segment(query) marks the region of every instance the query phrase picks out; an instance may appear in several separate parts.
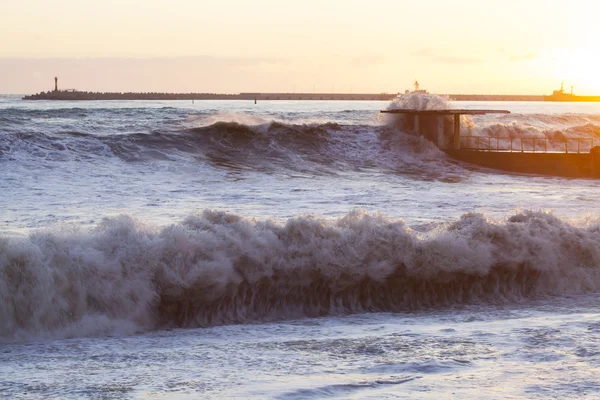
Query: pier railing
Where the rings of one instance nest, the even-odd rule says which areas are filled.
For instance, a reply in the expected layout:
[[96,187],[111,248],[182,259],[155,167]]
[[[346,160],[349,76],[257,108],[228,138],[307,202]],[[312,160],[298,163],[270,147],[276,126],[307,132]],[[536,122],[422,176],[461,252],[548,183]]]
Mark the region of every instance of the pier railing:
[[502,137],[480,136],[460,136],[460,149],[479,151],[510,152],[550,153],[589,153],[594,146],[594,138],[550,138],[528,137]]

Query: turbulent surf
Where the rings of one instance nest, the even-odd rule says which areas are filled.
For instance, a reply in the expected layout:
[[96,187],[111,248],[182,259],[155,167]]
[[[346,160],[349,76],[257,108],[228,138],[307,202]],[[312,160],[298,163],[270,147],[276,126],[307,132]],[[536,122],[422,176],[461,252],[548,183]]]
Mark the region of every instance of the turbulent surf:
[[[0,392],[14,399],[26,392],[37,398],[124,397],[249,398],[395,397],[400,389],[479,397],[479,389],[459,384],[465,373],[507,397],[576,397],[583,393],[597,394],[599,314],[596,307],[600,298],[600,206],[597,180],[514,174],[453,161],[424,137],[400,130],[397,117],[378,114],[381,109],[503,108],[512,114],[471,116],[460,121],[465,136],[502,140],[545,139],[548,146],[557,141],[599,141],[600,105],[579,103],[453,103],[442,97],[413,92],[392,102],[329,101],[201,101],[27,102],[11,96],[0,97],[0,381]],[[507,389],[506,376],[529,377],[516,380]]]
[[476,302],[518,301],[528,297],[586,293],[600,288],[600,221],[585,227],[575,227],[545,212],[524,212],[512,215],[503,223],[492,223],[480,214],[467,214],[424,237],[411,229],[401,220],[355,211],[333,221],[310,217],[297,217],[280,224],[273,221],[248,220],[234,214],[206,211],[160,229],[149,227],[125,216],[104,220],[93,232],[38,232],[26,238],[5,238],[1,242],[3,281],[0,293],[2,336],[64,329],[90,319],[127,321],[141,330],[178,326],[209,326],[220,324],[334,315],[362,312],[401,311]]

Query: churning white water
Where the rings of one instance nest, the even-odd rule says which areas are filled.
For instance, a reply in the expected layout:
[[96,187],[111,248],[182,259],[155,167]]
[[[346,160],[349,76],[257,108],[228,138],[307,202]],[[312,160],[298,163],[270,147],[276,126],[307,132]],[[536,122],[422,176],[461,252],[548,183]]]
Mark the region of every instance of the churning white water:
[[[600,345],[600,186],[598,181],[513,174],[471,166],[449,159],[427,140],[401,132],[377,111],[388,107],[431,108],[455,106],[443,98],[416,95],[393,102],[266,101],[258,104],[234,101],[29,102],[10,97],[0,97],[0,397],[15,398],[567,398],[600,397]],[[514,103],[460,103],[459,108],[503,108],[513,113],[464,118],[462,127],[474,136],[600,139],[600,104]]]

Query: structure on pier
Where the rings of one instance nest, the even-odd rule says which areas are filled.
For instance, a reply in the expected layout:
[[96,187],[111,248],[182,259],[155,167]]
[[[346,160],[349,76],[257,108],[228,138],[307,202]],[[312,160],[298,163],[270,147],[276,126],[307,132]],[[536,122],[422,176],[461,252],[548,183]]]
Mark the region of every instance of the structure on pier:
[[405,131],[409,131],[419,135],[423,135],[429,140],[435,143],[440,149],[444,150],[452,148],[457,150],[461,148],[461,130],[460,119],[461,115],[480,115],[494,113],[507,114],[511,112],[507,110],[482,110],[460,109],[430,110],[400,109],[394,109],[390,110],[383,110],[382,113],[397,114],[401,117],[398,121],[399,128]]
[[460,119],[461,115],[478,115],[495,113],[508,114],[508,110],[470,110],[462,109],[428,110],[397,109],[380,111],[383,113],[398,114],[398,126],[401,130],[423,136],[435,144],[450,157],[468,163],[490,168],[519,173],[536,174],[581,178],[600,178],[600,146],[595,146],[594,138],[545,138],[466,136],[461,139],[461,128]]

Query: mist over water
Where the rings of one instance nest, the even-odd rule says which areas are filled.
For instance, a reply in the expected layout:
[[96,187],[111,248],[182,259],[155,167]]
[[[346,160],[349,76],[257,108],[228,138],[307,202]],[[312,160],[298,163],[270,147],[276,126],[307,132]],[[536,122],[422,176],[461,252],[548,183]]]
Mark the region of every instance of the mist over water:
[[[383,397],[407,393],[444,393],[476,398],[476,387],[486,387],[492,398],[597,396],[599,314],[596,309],[600,280],[600,195],[598,181],[510,174],[455,162],[425,139],[397,129],[394,118],[377,113],[386,108],[440,109],[445,107],[510,109],[512,114],[475,116],[461,120],[464,133],[476,137],[545,139],[560,152],[558,140],[599,140],[600,104],[496,103],[455,103],[433,95],[413,94],[391,102],[266,101],[255,105],[243,101],[160,102],[28,102],[8,97],[0,99],[0,354],[0,391],[13,398],[25,393],[34,398],[62,397],[147,396],[274,398]],[[524,379],[508,388],[503,383],[511,373]],[[78,384],[90,370],[99,371],[89,384]],[[475,383],[460,380],[468,374]]]

